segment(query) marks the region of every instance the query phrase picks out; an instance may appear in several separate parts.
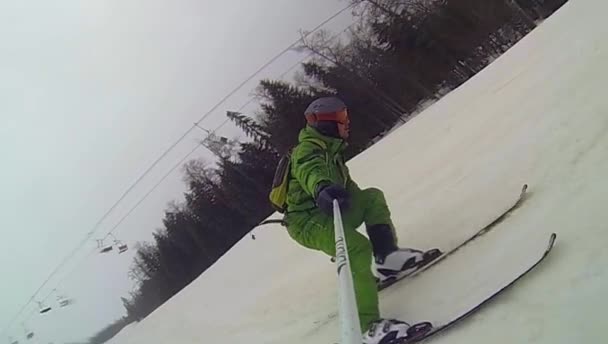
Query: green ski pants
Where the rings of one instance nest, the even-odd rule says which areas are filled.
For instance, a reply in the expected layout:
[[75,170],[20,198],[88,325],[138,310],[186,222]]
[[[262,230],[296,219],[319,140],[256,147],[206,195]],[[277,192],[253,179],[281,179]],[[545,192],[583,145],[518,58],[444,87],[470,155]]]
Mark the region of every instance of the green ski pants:
[[[371,269],[372,247],[368,239],[356,230],[363,222],[368,226],[379,224],[388,224],[393,228],[388,207],[383,192],[375,188],[368,188],[351,194],[351,206],[342,216],[349,257],[351,266],[355,292],[362,331],[366,331],[372,321],[379,319],[378,294],[376,283]],[[335,256],[335,239],[333,217],[323,214],[317,209],[306,211],[289,213],[285,218],[289,235],[297,242],[303,246],[312,249],[321,251],[331,256]]]

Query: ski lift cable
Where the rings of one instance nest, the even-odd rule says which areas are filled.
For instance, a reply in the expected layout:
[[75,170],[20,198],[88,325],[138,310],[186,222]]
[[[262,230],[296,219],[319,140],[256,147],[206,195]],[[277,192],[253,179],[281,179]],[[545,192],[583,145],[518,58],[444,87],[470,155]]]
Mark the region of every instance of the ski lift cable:
[[[156,190],[169,175],[182,165],[185,160],[189,157],[197,150],[203,146],[199,143],[181,159],[146,193],[113,227],[106,235],[105,238],[110,237],[110,236],[116,240],[117,240],[113,233],[126,219],[129,216]],[[77,268],[96,252],[96,250],[91,250],[87,256],[80,260],[79,264],[78,264],[69,272],[62,278],[51,292],[47,294],[43,301],[46,301],[56,290],[66,278],[77,270]],[[29,319],[37,310],[32,310],[27,318]]]
[[191,132],[194,128],[194,126],[184,133],[181,138],[177,141],[156,160],[136,181],[135,183],[131,185],[103,216],[78,244],[51,272],[39,287],[11,320],[6,327],[2,331],[3,335],[14,323],[27,307],[35,298],[40,292],[69,260],[71,260],[86,242],[88,242],[98,227],[109,215],[117,206],[134,188],[152,169],[154,167],[168,154],[170,150],[174,148],[177,144]]
[[[151,193],[177,168],[191,155],[201,146],[197,145],[176,164],[141,198],[112,228],[105,237],[111,236],[116,239],[112,234]],[[279,76],[282,79],[291,71],[298,66],[305,60],[316,54],[311,52],[292,65]],[[327,23],[349,8],[353,7],[353,3],[351,5],[341,10],[320,24],[304,36],[310,35],[311,33],[315,32]],[[217,127],[210,131],[200,126],[200,122],[204,119],[204,115],[199,121],[195,122],[193,126],[206,132],[207,134],[214,133],[224,126],[228,121],[230,119],[227,119]],[[328,41],[332,41],[341,35],[354,25],[356,24],[356,22],[349,25],[340,32],[332,36]],[[294,42],[279,55],[275,56],[275,60],[277,58],[297,45],[302,40],[301,38]],[[241,111],[256,99],[252,97],[238,108],[237,112]],[[269,65],[271,61],[270,61],[254,74],[259,74],[263,69]],[[215,108],[219,107],[225,100],[215,105]],[[234,90],[236,91],[243,87],[241,86]],[[215,109],[211,109],[206,115],[207,115]]]
[[[92,249],[89,254],[79,261],[79,263],[67,274],[63,277],[65,278],[76,270],[76,268],[80,266],[85,261],[97,251]],[[29,303],[24,305],[17,316],[12,320],[11,324],[2,330],[4,335],[8,331],[11,325],[16,321],[18,316],[24,311],[31,302],[31,300]],[[59,286],[63,280],[56,285],[55,289],[48,294],[43,298],[41,300],[45,303],[52,294]],[[34,314],[38,313],[38,309],[33,308],[25,318],[25,321],[29,320]]]
[[[115,238],[113,234],[112,234],[120,225],[132,212],[136,210],[139,205],[151,194],[171,173],[181,166],[184,161],[198,149],[202,146],[198,144],[190,151],[167,172],[150,190],[146,193],[112,229],[111,231],[107,233],[106,237],[111,236]],[[80,262],[69,272],[65,274],[52,291],[47,294],[43,301],[46,301],[56,290],[67,277],[76,271],[78,267],[84,263],[87,259],[97,252],[97,250],[91,250],[87,256],[80,260]],[[29,319],[37,310],[33,310],[27,318]]]
[[302,42],[303,38],[305,38],[317,31],[344,12],[358,4],[359,3],[352,3],[336,12],[313,28],[312,30],[308,31],[261,66],[224,97],[202,116],[195,124],[199,124],[207,117],[227,100],[265,69],[286,53],[290,51]]
[[203,146],[199,143],[172,167],[166,174],[162,176],[156,184],[142,197],[138,201],[112,228],[107,234],[106,237],[114,235],[112,233],[116,231],[119,226],[149,197],[162,183],[166,178],[179,167],[182,166],[183,162],[193,154],[197,150]]
[[[110,236],[116,239],[113,233],[120,225],[132,212],[136,210],[139,205],[169,176],[172,172],[180,166],[181,166],[184,161],[198,149],[202,146],[198,144],[190,151],[167,172],[130,210],[112,229],[111,231],[107,233],[106,238]],[[64,277],[56,286],[42,301],[46,301],[56,290],[61,284],[65,278],[70,275],[84,262],[97,251],[93,250],[83,259],[75,266],[73,270],[66,274]],[[30,318],[34,312],[33,310],[30,314]]]
[[[298,66],[305,60],[315,54],[311,53],[306,56],[302,58],[292,65],[278,77],[282,80],[284,76],[292,70]],[[245,109],[248,105],[255,101],[255,97],[250,97],[250,99],[241,105],[236,111],[236,112],[240,112]],[[217,128],[211,132],[214,132],[220,129],[229,122],[230,118],[226,118]]]
[[94,250],[90,250],[88,254],[84,257],[68,272],[59,280],[55,286],[42,300],[46,302],[57,290],[57,289],[61,287],[63,283],[67,278],[67,277],[71,275],[91,257],[97,253],[97,249],[92,249]]
[[163,159],[181,142],[196,128],[196,124],[200,124],[205,119],[209,116],[228,99],[261,72],[300,43],[302,39],[312,34],[317,31],[344,12],[358,4],[359,3],[352,3],[347,6],[339,10],[297,39],[286,48],[282,50],[261,66],[211,108],[180,137],[163,152],[127,189],[119,198],[103,215],[86,235],[78,244],[51,272],[43,282],[5,327],[1,330],[0,335],[4,335],[24,311],[28,305],[32,303],[38,293],[43,289],[65,264],[75,256],[84,244],[91,238],[98,228],[105,220],[127,196],[151,171]]
[[[304,61],[309,59],[315,55],[317,55],[313,52],[310,52],[305,56],[300,59],[295,63],[293,64],[282,73],[279,75],[279,79],[283,79],[287,74],[297,67],[301,65]],[[345,32],[351,28],[359,22],[355,21],[346,27],[341,31],[335,34],[327,40],[331,42],[338,38]],[[255,97],[250,97],[250,99],[241,105],[235,112],[240,112],[255,100]],[[226,118],[216,129],[211,132],[214,132],[220,129],[226,125],[230,120],[229,118]],[[306,34],[305,37],[309,34]],[[301,41],[302,39],[298,40]]]
[[[177,141],[169,148],[172,149],[190,133],[195,128],[200,128],[200,123],[211,114],[228,99],[261,72],[283,55],[291,50],[299,44],[306,37],[321,29],[321,28],[347,10],[358,4],[352,2],[351,4],[341,9],[320,23],[311,30],[306,33],[292,43],[260,67],[224,97],[210,109]],[[110,233],[114,232],[117,228],[160,184],[171,173],[186,159],[198,149],[201,145],[198,145],[190,152],[177,164],[152,187],[145,196],[140,199],[121,219],[109,232]],[[283,77],[289,70],[280,75]],[[168,153],[168,149],[161,158]],[[219,129],[219,127],[212,131],[213,132]],[[293,65],[290,69],[294,68]]]
[[[115,240],[116,239],[112,234],[139,206],[160,184],[192,154],[202,146],[198,144],[169,170],[143,197],[139,199],[137,203],[119,220],[106,235],[104,239],[111,235]],[[305,57],[301,58],[298,62],[292,65],[280,75],[281,79],[288,73],[307,59],[314,55],[314,53],[308,53]],[[210,131],[200,126],[200,119],[197,123],[196,121],[193,126],[206,132],[207,134],[214,133],[226,124],[229,119],[226,120],[216,128]],[[253,96],[245,103],[241,105],[237,111],[241,111],[256,99]],[[334,40],[355,24],[351,24],[345,28],[345,29],[331,37],[330,40]],[[316,27],[311,33],[319,29],[323,25],[333,18],[352,6],[350,6],[336,14],[328,20]],[[301,39],[291,45],[291,46],[295,46]]]
[[[299,66],[302,62],[314,55],[314,53],[310,53],[305,56],[292,65],[279,76],[280,79],[283,79],[286,75],[286,74],[290,72],[295,68]],[[236,111],[236,112],[240,112],[245,109],[248,105],[255,101],[255,97],[250,97],[249,100],[242,104]],[[231,119],[227,118],[217,127],[211,132],[214,132],[220,129],[227,124],[230,120]]]

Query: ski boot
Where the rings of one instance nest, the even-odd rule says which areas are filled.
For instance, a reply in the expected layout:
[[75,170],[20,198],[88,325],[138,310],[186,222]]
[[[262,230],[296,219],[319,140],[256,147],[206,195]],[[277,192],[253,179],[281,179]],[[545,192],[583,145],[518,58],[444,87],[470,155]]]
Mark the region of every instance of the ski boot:
[[371,324],[369,329],[363,334],[363,344],[395,344],[406,343],[410,341],[420,339],[429,333],[432,329],[432,325],[428,322],[424,322],[413,325],[410,325],[405,322],[393,319],[379,319]]
[[405,248],[401,248],[390,253],[384,257],[378,256],[374,256],[373,266],[373,270],[379,285],[384,285],[407,276],[441,256],[442,252],[438,249],[432,249],[425,252],[418,250]]

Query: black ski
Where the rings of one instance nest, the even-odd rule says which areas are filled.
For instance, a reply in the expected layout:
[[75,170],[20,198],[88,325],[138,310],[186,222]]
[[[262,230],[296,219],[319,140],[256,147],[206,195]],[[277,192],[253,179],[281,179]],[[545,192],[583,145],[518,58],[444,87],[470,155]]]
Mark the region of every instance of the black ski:
[[428,325],[430,326],[420,326],[420,331],[411,334],[409,338],[395,342],[394,344],[408,344],[421,341],[449,328],[470,315],[477,311],[487,303],[513,285],[524,276],[531,271],[545,259],[554,246],[557,235],[553,232],[550,236],[547,247],[541,256],[536,261],[532,262],[528,269],[523,272],[510,282],[489,296],[480,303],[466,311],[447,323],[432,327],[427,323],[422,323],[421,325]]
[[[399,281],[409,277],[413,277],[440,262],[447,257],[451,255],[467,244],[489,231],[496,225],[501,222],[518,207],[519,207],[525,198],[526,192],[528,188],[528,184],[523,184],[520,195],[512,205],[504,212],[490,223],[481,229],[452,249],[443,253],[438,256],[432,256],[432,259],[423,263],[421,267],[411,273],[394,278],[391,278],[381,283],[378,283],[378,290],[380,291],[389,287]],[[432,250],[428,252],[434,251]]]

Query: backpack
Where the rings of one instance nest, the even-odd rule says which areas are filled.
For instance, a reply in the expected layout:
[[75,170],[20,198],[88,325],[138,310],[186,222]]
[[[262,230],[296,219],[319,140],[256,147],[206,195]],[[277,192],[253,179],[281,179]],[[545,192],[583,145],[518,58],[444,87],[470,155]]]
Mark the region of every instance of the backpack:
[[[293,148],[282,156],[277,165],[275,172],[269,197],[270,202],[275,210],[281,213],[285,213],[287,209],[287,201],[288,189],[291,172],[291,160]],[[322,140],[314,139],[308,139],[307,142],[313,142],[325,150],[328,146]]]

